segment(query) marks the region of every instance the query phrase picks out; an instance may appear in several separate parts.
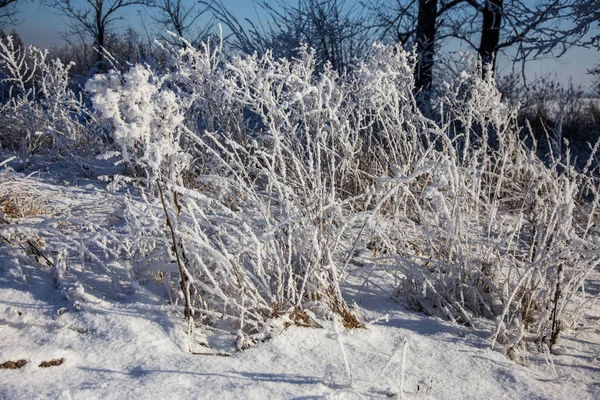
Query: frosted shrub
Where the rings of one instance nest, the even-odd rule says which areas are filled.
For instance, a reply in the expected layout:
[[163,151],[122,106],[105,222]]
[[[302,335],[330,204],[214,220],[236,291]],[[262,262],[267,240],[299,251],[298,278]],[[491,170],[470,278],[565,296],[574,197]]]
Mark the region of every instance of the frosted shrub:
[[[228,314],[237,319],[246,332],[257,332],[268,318],[302,309],[312,301],[318,301],[344,316],[346,325],[358,324],[347,309],[339,288],[339,269],[344,253],[340,253],[339,238],[347,228],[341,221],[355,201],[343,201],[343,183],[354,171],[353,154],[358,154],[360,142],[344,116],[343,93],[336,84],[337,76],[331,69],[316,77],[314,55],[305,51],[302,58],[294,61],[273,60],[269,52],[262,57],[235,58],[224,66],[222,89],[234,109],[244,109],[253,114],[254,121],[227,120],[236,135],[206,132],[192,137],[203,153],[209,173],[196,176],[197,190],[180,192],[181,205],[180,227],[190,272],[194,276],[198,294],[208,309]],[[241,143],[231,139],[243,132]]]
[[[136,66],[122,76],[115,72],[94,78],[86,87],[94,93],[94,107],[113,122],[113,136],[121,148],[123,159],[142,167],[151,176],[164,182],[164,204],[173,232],[169,235],[162,226],[145,228],[146,233],[165,233],[173,242],[163,257],[181,267],[183,298],[191,295],[197,318],[212,319],[218,315],[228,316],[239,327],[241,347],[245,346],[244,334],[261,332],[269,318],[299,310],[316,300],[314,311],[321,313],[326,307],[343,315],[346,325],[358,324],[345,305],[339,287],[340,238],[347,226],[338,222],[354,201],[344,203],[340,195],[346,175],[352,173],[351,156],[359,152],[360,140],[342,116],[342,92],[336,85],[337,76],[331,71],[314,78],[314,56],[305,51],[305,57],[296,61],[273,60],[268,53],[262,58],[236,58],[219,69],[205,69],[202,84],[190,66],[209,65],[214,54],[206,48],[195,52],[185,48],[174,55],[178,63],[184,63],[178,73],[156,76],[147,68]],[[212,98],[223,97],[219,110],[212,112],[213,122],[199,121],[204,126],[213,126],[218,131],[197,133],[196,119],[175,119],[169,130],[162,132],[156,121],[166,94],[172,94],[181,105],[185,101],[189,108],[179,108],[189,116]],[[180,143],[187,143],[187,148],[197,159],[193,179],[183,181],[181,171],[168,162],[174,156],[182,160]],[[253,121],[235,117],[237,112],[253,113]],[[296,89],[292,92],[279,89],[287,80]],[[144,249],[158,248],[139,237]],[[166,132],[185,132],[184,139]],[[159,206],[157,199],[148,198],[149,205]],[[159,234],[155,239],[157,243],[165,243]],[[151,221],[133,222],[138,226]]]
[[96,140],[86,125],[87,115],[82,98],[69,89],[69,71],[73,64],[65,65],[58,59],[48,59],[48,50],[43,51],[32,46],[22,48],[15,44],[11,36],[0,42],[0,84],[2,92],[2,102],[0,106],[0,144],[4,147],[12,147],[31,153],[42,147],[58,150],[68,147],[78,147],[86,140],[87,147]]
[[[402,165],[412,164],[423,154],[424,148],[421,142],[429,137],[431,122],[420,114],[413,96],[414,87],[413,72],[415,65],[415,57],[398,46],[397,48],[374,45],[374,55],[358,65],[344,89],[351,95],[351,101],[345,105],[353,122],[353,127],[359,131],[363,145],[361,149],[361,170],[366,171],[372,170],[375,177],[386,176],[393,169]],[[363,162],[362,157],[368,157]]]
[[[137,233],[127,253],[152,258],[152,268],[181,272],[177,292],[186,302],[186,314],[209,324],[224,316],[237,326],[240,349],[249,344],[247,334],[268,330],[270,318],[285,315],[303,320],[338,312],[347,327],[359,325],[344,301],[339,284],[351,269],[368,261],[374,271],[396,271],[402,280],[395,293],[416,309],[471,325],[477,316],[498,320],[493,339],[502,341],[512,353],[529,338],[551,347],[577,315],[578,306],[584,299],[580,290],[589,272],[598,264],[598,183],[588,174],[577,173],[568,165],[544,165],[520,139],[515,110],[503,104],[492,79],[483,80],[477,67],[468,69],[446,84],[438,100],[440,120],[433,121],[420,114],[413,95],[414,56],[398,48],[376,47],[372,57],[356,65],[352,72],[341,76],[327,66],[317,73],[313,52],[301,48],[295,60],[276,59],[270,54],[224,58],[219,45],[206,44],[198,50],[190,46],[169,50],[170,67],[160,74],[140,65],[123,74],[112,72],[88,83],[96,109],[112,121],[114,137],[124,160],[140,168],[148,179],[161,181],[161,199],[149,197],[143,216],[131,212],[130,223]],[[161,207],[167,213],[168,229],[155,211]]]
[[[597,222],[597,182],[567,166],[546,166],[521,142],[514,112],[502,104],[492,81],[481,80],[476,70],[473,74],[465,72],[447,86],[442,105],[447,112],[438,130],[439,144],[427,151],[419,162],[404,168],[399,176],[382,181],[386,196],[394,196],[405,206],[396,208],[394,217],[403,228],[404,236],[379,230],[381,244],[391,256],[379,258],[381,265],[400,268],[405,277],[397,292],[420,310],[471,325],[473,316],[498,317],[498,326],[493,338],[502,340],[512,355],[529,336],[535,338],[541,347],[555,345],[560,332],[573,323],[579,290],[586,277],[598,264],[598,259],[584,249],[594,249],[593,254],[598,253]],[[592,204],[580,197],[583,192],[592,195]],[[579,208],[592,210],[591,214],[575,212]],[[496,145],[490,145],[490,135],[494,133]]]
[[240,130],[245,126],[246,118],[244,111],[246,104],[241,104],[230,98],[230,93],[226,87],[226,57],[223,51],[223,43],[221,38],[210,39],[196,47],[180,38],[176,38],[182,45],[164,49],[167,53],[168,62],[167,67],[171,74],[167,73],[165,77],[172,85],[178,96],[182,98],[188,106],[186,110],[185,118],[187,122],[186,126],[194,133],[202,133],[206,130],[219,133],[239,141],[244,140],[243,134]]
[[156,180],[164,176],[175,182],[189,163],[189,156],[181,149],[180,140],[183,127],[183,108],[180,99],[164,85],[164,79],[155,76],[151,70],[141,65],[136,65],[125,73],[113,71],[105,75],[97,75],[86,84],[86,90],[93,95],[92,102],[95,109],[112,124],[112,136],[119,147],[122,160],[130,167],[138,169],[137,173],[141,174],[151,185]]
[[[340,76],[326,66],[322,73],[316,74],[314,53],[302,48],[296,60],[274,60],[269,51],[261,57],[232,58],[219,73],[222,91],[227,98],[224,104],[251,114],[253,120],[242,120],[232,127],[233,131],[244,134],[238,142],[230,134],[218,132],[191,136],[201,148],[211,173],[197,176],[196,180],[201,196],[195,191],[182,192],[180,221],[194,221],[180,226],[191,275],[195,277],[204,303],[223,312],[232,313],[252,331],[261,326],[266,317],[303,309],[315,300],[343,317],[346,326],[358,326],[342,298],[339,282],[353,250],[347,246],[360,239],[361,229],[378,209],[372,202],[376,182],[371,172],[375,170],[385,174],[391,163],[405,160],[418,142],[415,129],[398,121],[424,121],[420,115],[412,115],[405,102],[410,101],[412,74],[407,52],[383,49],[379,57],[362,66],[355,75]],[[375,148],[368,135],[375,130],[386,144],[373,155],[370,150]],[[368,103],[362,102],[361,90],[372,90],[380,98]],[[387,60],[391,60],[379,77],[374,66]],[[402,137],[413,137],[413,143],[406,144]],[[389,115],[380,115],[387,108]]]

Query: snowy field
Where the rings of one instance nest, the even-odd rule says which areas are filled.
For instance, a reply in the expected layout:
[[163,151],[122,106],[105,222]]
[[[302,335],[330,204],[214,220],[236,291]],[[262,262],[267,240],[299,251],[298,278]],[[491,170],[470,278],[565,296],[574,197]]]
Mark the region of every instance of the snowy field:
[[[401,302],[391,299],[395,287],[388,271],[354,265],[342,288],[344,297],[365,327],[345,330],[334,318],[315,318],[321,328],[290,325],[286,316],[272,323],[270,333],[248,350],[237,351],[235,334],[217,326],[196,328],[191,346],[181,307],[169,304],[165,286],[141,273],[134,263],[120,262],[98,244],[106,237],[116,240],[125,236],[125,203],[141,201],[134,192],[128,200],[125,191],[110,194],[97,178],[111,168],[97,161],[79,160],[80,167],[71,161],[22,163],[18,158],[2,167],[14,166],[20,172],[1,171],[4,199],[16,181],[30,196],[32,209],[23,217],[3,219],[1,228],[4,240],[0,246],[0,363],[27,361],[20,369],[0,369],[0,399],[116,399],[147,398],[252,399],[385,398],[392,396],[408,399],[600,399],[600,304],[589,303],[581,324],[564,332],[552,353],[532,351],[518,363],[510,360],[499,345],[492,350],[490,337],[494,327],[490,321],[476,319],[473,329],[408,310]],[[596,269],[586,289],[590,299],[597,298],[600,288],[600,275]],[[55,249],[67,249],[72,259],[61,260]],[[27,237],[19,239],[12,229],[27,233]],[[53,361],[55,365],[44,368],[39,364]],[[3,161],[12,154],[2,153]]]
[[48,58],[48,53],[31,47],[23,51],[10,39],[0,43],[0,78],[5,102],[0,105],[0,400],[37,398],[82,399],[180,398],[235,399],[387,398],[476,399],[600,399],[600,190],[598,159],[600,140],[589,144],[590,157],[574,167],[571,152],[564,148],[560,130],[547,132],[542,160],[531,130],[518,124],[517,110],[505,103],[493,80],[474,62],[466,62],[458,74],[445,77],[432,102],[436,110],[423,111],[415,85],[415,55],[397,47],[374,45],[372,54],[342,74],[318,63],[314,52],[302,46],[294,59],[276,59],[271,52],[244,57],[226,55],[221,39],[200,45],[160,46],[161,59],[93,76],[79,90],[72,87],[70,66]]

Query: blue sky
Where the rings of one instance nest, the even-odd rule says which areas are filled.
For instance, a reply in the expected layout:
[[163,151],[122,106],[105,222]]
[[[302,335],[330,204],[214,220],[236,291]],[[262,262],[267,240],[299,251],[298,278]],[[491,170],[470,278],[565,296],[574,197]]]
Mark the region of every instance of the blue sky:
[[[56,10],[42,6],[37,2],[22,1],[19,5],[18,24],[14,27],[21,36],[26,44],[33,44],[40,47],[49,47],[62,44],[61,34],[67,29],[64,18],[58,15]],[[527,75],[529,80],[545,75],[554,77],[563,83],[572,80],[574,84],[580,84],[586,87],[592,83],[592,77],[587,74],[587,70],[600,63],[600,52],[594,49],[586,49],[574,48],[559,59],[552,57],[529,62],[527,68]],[[223,0],[224,4],[237,16],[241,19],[245,18],[256,19],[257,13],[253,0]],[[141,21],[140,12],[131,9],[125,16],[124,20],[116,23],[122,27],[132,26],[141,32]],[[499,73],[509,73],[513,65],[505,58],[498,60]],[[85,0],[71,0],[76,4]],[[146,23],[151,23],[146,16]],[[5,30],[10,31],[12,25]],[[292,2],[295,0],[286,0]],[[346,0],[350,2],[354,0]]]

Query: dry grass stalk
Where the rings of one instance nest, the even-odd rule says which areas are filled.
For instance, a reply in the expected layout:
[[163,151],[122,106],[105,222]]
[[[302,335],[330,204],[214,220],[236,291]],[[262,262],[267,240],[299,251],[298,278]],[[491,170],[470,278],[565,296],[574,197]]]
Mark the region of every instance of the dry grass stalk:
[[44,361],[39,364],[39,367],[42,368],[46,368],[54,366],[58,366],[64,363],[64,358],[59,358],[61,359],[56,359],[48,361]]
[[0,365],[0,369],[19,369],[26,365],[28,360],[22,359],[19,360],[15,361],[8,361],[1,364]]

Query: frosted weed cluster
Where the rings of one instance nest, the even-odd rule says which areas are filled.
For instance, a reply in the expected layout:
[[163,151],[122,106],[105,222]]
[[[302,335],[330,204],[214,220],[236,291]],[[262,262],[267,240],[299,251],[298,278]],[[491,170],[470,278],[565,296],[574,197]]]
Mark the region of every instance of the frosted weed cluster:
[[351,267],[393,272],[402,280],[395,293],[417,309],[470,325],[476,317],[496,319],[493,341],[504,343],[510,355],[516,355],[530,337],[541,349],[555,345],[561,331],[573,324],[585,301],[585,279],[599,263],[598,178],[588,167],[581,173],[556,156],[548,166],[520,138],[526,135],[516,123],[516,112],[502,102],[492,80],[483,80],[477,67],[469,68],[444,86],[437,100],[437,120],[421,115],[413,95],[414,57],[400,48],[376,47],[374,56],[356,65],[352,72],[342,75],[326,67],[318,73],[313,52],[303,48],[295,60],[276,59],[270,54],[226,58],[219,43],[207,43],[197,50],[190,45],[165,49],[169,62],[164,70],[138,65],[127,71],[95,76],[86,86],[97,114],[109,122],[114,145],[106,156],[119,155],[130,173],[115,183],[135,183],[147,191],[143,208],[130,202],[126,212],[130,234],[115,252],[139,260],[148,270],[165,275],[186,306],[186,316],[197,323],[212,324],[222,317],[235,322],[240,348],[263,336],[274,317],[295,315],[298,322],[339,313],[346,328],[361,325],[345,303],[340,286]]
[[65,65],[58,59],[50,59],[48,52],[31,46],[21,48],[11,37],[0,40],[0,147],[13,147],[25,153],[30,154],[42,148],[56,151],[81,147],[84,141],[88,147],[97,140],[94,134],[94,122],[91,118],[81,96],[76,94],[69,86],[69,71],[73,64]]

